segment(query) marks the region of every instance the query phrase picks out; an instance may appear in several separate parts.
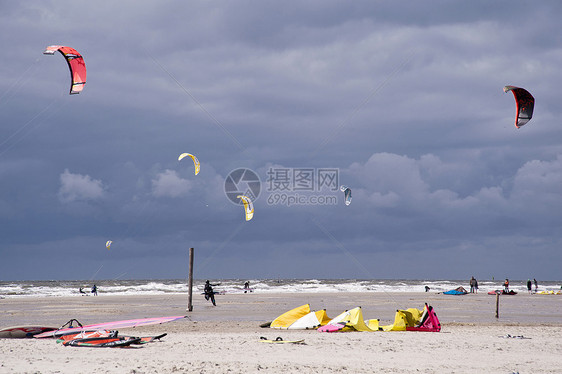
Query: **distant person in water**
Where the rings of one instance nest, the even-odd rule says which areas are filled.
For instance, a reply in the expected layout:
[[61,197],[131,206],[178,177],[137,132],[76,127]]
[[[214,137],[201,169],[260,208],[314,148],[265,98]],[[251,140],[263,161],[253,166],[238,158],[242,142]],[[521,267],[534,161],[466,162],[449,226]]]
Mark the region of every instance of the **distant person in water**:
[[210,280],[206,280],[204,291],[205,299],[208,300],[210,299],[213,305],[216,306],[215,298],[214,295],[215,293],[212,287],[212,286],[216,286],[219,284],[210,284]]
[[83,287],[80,287],[79,289],[79,293],[81,294],[85,294],[87,293],[83,291]]
[[430,288],[430,287],[426,285],[425,288],[425,292],[429,292]]
[[97,285],[96,287],[95,283],[91,289],[91,293],[95,295],[93,296],[97,296],[98,295],[97,290]]
[[246,281],[244,285],[244,293],[247,293],[248,291],[253,292],[251,288],[250,287],[250,282],[248,281]]
[[528,279],[527,284],[528,293],[531,294],[532,292],[532,283],[530,279]]

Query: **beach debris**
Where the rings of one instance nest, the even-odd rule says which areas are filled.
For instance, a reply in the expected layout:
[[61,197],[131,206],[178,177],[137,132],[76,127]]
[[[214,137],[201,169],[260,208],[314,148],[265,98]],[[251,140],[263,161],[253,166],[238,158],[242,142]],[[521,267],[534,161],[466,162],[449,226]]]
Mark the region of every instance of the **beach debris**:
[[501,338],[505,338],[522,339],[532,339],[527,337],[526,337],[522,335],[513,335],[507,334],[503,336],[498,336]]

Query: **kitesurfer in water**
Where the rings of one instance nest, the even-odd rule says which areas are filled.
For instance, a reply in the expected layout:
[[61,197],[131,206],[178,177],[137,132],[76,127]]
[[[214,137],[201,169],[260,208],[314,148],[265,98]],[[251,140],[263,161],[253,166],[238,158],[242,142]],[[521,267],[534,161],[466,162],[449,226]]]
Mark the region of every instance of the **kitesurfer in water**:
[[216,286],[219,284],[210,284],[210,280],[206,280],[204,291],[205,299],[207,300],[211,299],[212,304],[215,306],[216,306],[215,299],[214,295],[215,293],[212,287],[212,286]]
[[244,285],[244,293],[247,293],[248,291],[252,292],[252,289],[250,287],[250,282],[248,281],[246,281]]
[[95,283],[91,289],[91,293],[95,295],[93,296],[97,296],[97,285],[96,287]]
[[79,290],[80,294],[85,294],[87,293],[83,291],[83,287],[80,287]]

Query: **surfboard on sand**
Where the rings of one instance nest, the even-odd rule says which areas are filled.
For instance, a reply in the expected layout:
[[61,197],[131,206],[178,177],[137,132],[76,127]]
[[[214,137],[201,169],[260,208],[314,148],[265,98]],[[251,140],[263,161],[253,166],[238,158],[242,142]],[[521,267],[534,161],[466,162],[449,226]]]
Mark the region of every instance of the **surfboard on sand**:
[[127,347],[133,344],[141,344],[141,338],[127,337],[96,337],[98,338],[93,338],[77,339],[68,341],[63,343],[64,346],[85,347]]
[[145,344],[151,342],[152,342],[155,340],[159,340],[167,335],[167,333],[165,333],[155,336],[136,337],[128,336],[124,336],[122,337],[129,338],[137,338],[141,340],[137,343],[135,344]]
[[59,336],[56,343],[63,343],[71,340],[91,338],[106,337],[116,337],[119,331],[113,330],[87,330],[83,331],[77,332],[72,332]]
[[287,343],[298,344],[304,344],[304,339],[296,340],[284,340],[280,337],[278,337],[274,340],[270,340],[264,337],[260,337],[260,341],[264,343],[281,344]]
[[31,338],[35,335],[40,334],[46,332],[53,331],[57,329],[56,327],[35,326],[29,325],[31,326],[16,326],[4,328],[0,329],[0,338]]
[[146,318],[102,323],[69,328],[64,328],[36,335],[35,338],[54,338],[74,332],[79,332],[88,330],[107,329],[132,328],[142,326],[160,324],[187,318],[187,316],[171,316],[169,317],[164,317]]

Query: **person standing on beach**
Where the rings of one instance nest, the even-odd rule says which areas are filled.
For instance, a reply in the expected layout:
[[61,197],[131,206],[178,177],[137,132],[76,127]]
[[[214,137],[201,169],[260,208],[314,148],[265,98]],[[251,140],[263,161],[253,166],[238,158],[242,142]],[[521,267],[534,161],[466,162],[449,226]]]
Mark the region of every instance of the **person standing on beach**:
[[536,279],[534,277],[534,281],[533,279],[535,288],[535,293],[537,293],[538,289],[538,284]]
[[530,279],[528,279],[527,284],[528,293],[531,294],[532,292],[532,283]]
[[476,283],[477,283],[475,278],[476,277],[472,276],[469,283],[470,285],[470,293],[475,293],[476,288],[474,287],[476,287]]
[[91,289],[91,293],[95,295],[93,296],[97,296],[97,285],[96,287],[95,283]]
[[504,282],[504,290],[505,292],[509,292],[509,281],[507,277]]

